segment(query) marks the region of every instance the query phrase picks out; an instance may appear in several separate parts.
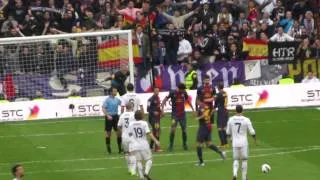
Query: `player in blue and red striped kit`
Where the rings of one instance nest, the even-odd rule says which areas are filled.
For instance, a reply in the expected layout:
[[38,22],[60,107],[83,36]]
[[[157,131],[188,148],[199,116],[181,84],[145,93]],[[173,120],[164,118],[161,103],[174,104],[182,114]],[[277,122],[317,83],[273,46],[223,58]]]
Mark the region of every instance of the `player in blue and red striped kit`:
[[[159,96],[159,88],[155,87],[154,89],[154,93],[148,100],[147,110],[149,115],[147,116],[150,118],[148,118],[150,125],[151,125],[154,137],[159,141],[160,139],[160,120],[163,113],[162,114],[161,107],[161,102]],[[162,151],[159,146],[155,146],[154,151],[156,152],[160,152]],[[154,142],[155,141],[151,140],[150,145],[150,149],[153,149]]]
[[221,143],[221,146],[224,147],[228,146],[227,136],[226,132],[226,128],[228,120],[228,112],[227,108],[228,98],[227,94],[224,90],[224,86],[223,84],[219,84],[218,87],[218,92],[215,99],[214,111],[217,111],[217,123],[218,131]]
[[188,149],[187,142],[186,120],[185,105],[186,101],[190,106],[193,112],[195,110],[194,109],[191,102],[189,101],[187,91],[186,93],[186,88],[184,84],[179,84],[178,88],[175,90],[170,91],[169,95],[165,97],[165,98],[162,103],[162,112],[164,107],[164,106],[168,99],[171,99],[172,105],[172,120],[170,136],[170,142],[168,150],[171,151],[173,150],[173,146],[176,128],[178,123],[180,124],[182,131],[183,148],[186,150]]

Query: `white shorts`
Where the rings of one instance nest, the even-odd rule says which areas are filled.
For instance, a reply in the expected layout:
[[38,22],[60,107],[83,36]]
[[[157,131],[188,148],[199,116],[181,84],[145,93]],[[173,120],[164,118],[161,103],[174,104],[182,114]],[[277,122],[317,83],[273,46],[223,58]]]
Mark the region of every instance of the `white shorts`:
[[137,161],[144,161],[152,159],[152,154],[150,149],[147,149],[143,150],[137,150],[132,152],[134,156],[135,156]]
[[248,146],[244,146],[242,147],[233,147],[233,159],[236,160],[244,160],[248,159]]
[[130,140],[127,138],[122,138],[122,147],[124,152],[127,153],[129,152],[129,148]]

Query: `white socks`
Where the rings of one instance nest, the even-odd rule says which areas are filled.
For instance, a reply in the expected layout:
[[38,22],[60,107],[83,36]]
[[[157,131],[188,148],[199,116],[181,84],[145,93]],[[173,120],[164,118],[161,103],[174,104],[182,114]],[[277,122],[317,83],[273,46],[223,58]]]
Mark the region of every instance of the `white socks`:
[[137,161],[137,165],[140,178],[140,179],[144,179],[143,169],[142,162],[141,161]]
[[246,180],[247,178],[247,169],[248,167],[247,160],[242,160],[242,180]]
[[136,163],[136,159],[134,155],[130,155],[129,158],[129,169],[134,176],[136,174],[136,170],[137,166]]
[[152,160],[151,159],[146,161],[145,170],[145,174],[147,174],[148,175],[152,166]]
[[239,160],[234,160],[233,165],[233,176],[236,177],[237,177],[239,166]]

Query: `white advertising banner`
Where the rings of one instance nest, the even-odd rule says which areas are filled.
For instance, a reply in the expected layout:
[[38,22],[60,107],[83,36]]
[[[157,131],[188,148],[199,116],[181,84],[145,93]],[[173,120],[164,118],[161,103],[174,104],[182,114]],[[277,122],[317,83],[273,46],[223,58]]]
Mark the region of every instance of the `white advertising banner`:
[[[247,109],[268,108],[307,106],[320,106],[320,83],[314,83],[312,84],[277,85],[265,86],[253,86],[241,88],[227,88],[225,89],[228,95],[228,109],[234,109],[236,105],[241,104]],[[86,98],[68,99],[46,100],[41,100],[20,102],[0,103],[0,122],[5,121],[15,121],[28,120],[47,119],[77,117],[98,116],[102,116],[102,104],[106,97],[90,97]],[[141,101],[146,110],[147,105],[147,101],[152,95],[152,93],[146,93],[142,94],[139,94]],[[188,91],[189,99],[195,107],[196,91]],[[171,103],[169,100],[165,105],[164,112],[171,112]],[[168,93],[163,91],[160,95],[160,99],[163,100]],[[191,109],[189,105],[186,105],[186,111],[190,111]]]

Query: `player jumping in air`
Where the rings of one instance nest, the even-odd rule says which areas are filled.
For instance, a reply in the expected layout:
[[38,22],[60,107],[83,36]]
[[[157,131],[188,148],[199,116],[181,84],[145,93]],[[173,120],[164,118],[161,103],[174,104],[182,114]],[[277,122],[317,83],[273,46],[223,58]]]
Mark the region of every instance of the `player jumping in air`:
[[212,125],[210,121],[211,117],[211,111],[209,106],[203,103],[201,103],[198,108],[198,115],[197,119],[199,120],[199,126],[197,134],[197,154],[199,159],[199,163],[195,165],[199,166],[203,166],[205,165],[203,161],[202,154],[202,149],[205,142],[207,146],[207,147],[212,150],[216,152],[224,159],[226,158],[226,153],[219,150],[216,146],[212,144],[212,140],[211,133]]
[[140,109],[141,110],[143,111],[143,105],[141,103],[137,93],[134,92],[134,85],[130,83],[127,86],[127,93],[122,96],[121,99],[121,113],[123,113],[125,108],[126,104],[130,102],[131,103],[133,104],[133,112],[134,112]]
[[[137,120],[129,124],[129,133],[130,139],[129,152],[133,154],[135,157],[137,161],[137,165],[140,179],[142,180],[145,178],[149,180],[151,180],[151,178],[149,175],[152,165],[152,156],[147,137],[148,136],[154,141],[157,146],[160,146],[160,142],[154,137],[149,128],[147,122],[143,120],[144,116],[143,111],[139,110],[135,112],[135,119]],[[143,172],[143,168],[142,161],[146,162],[145,163],[145,169]]]
[[183,148],[186,150],[188,149],[187,142],[186,120],[185,106],[185,102],[187,102],[190,106],[193,112],[195,110],[194,109],[191,102],[189,101],[187,91],[186,93],[186,88],[184,84],[179,84],[178,89],[170,91],[169,95],[165,97],[165,98],[162,103],[162,111],[163,113],[164,106],[169,98],[170,100],[171,98],[172,108],[172,120],[170,136],[170,142],[168,150],[171,151],[173,150],[173,146],[176,128],[178,123],[180,124],[182,131]]
[[[153,134],[159,142],[160,140],[160,119],[162,115],[161,106],[161,102],[159,96],[159,88],[155,87],[154,90],[154,94],[148,100],[147,110],[149,114],[148,116],[148,120],[152,128]],[[154,151],[156,152],[160,152],[162,151],[159,146],[155,146]],[[150,145],[150,149],[153,149],[154,142],[151,139]]]
[[221,144],[222,147],[226,147],[228,144],[227,137],[225,129],[227,125],[228,117],[228,112],[227,108],[228,98],[227,94],[224,90],[224,88],[223,84],[219,84],[218,87],[218,91],[219,91],[216,96],[215,100],[214,109],[215,112],[217,108],[217,124],[218,132]]
[[122,140],[122,144],[123,150],[125,154],[125,158],[127,162],[129,174],[134,175],[136,174],[136,161],[135,156],[129,153],[129,145],[130,141],[129,136],[129,123],[135,121],[133,109],[133,104],[129,102],[129,103],[126,104],[126,112],[120,115],[118,125],[118,129],[121,133]]
[[247,180],[247,168],[248,150],[248,146],[247,131],[251,134],[254,139],[254,140],[256,144],[256,136],[255,131],[249,118],[246,117],[242,115],[243,109],[242,105],[237,105],[236,108],[236,115],[230,118],[227,125],[227,135],[232,138],[233,156],[234,161],[233,164],[233,180],[237,179],[239,164],[240,159],[242,162],[242,180]]

